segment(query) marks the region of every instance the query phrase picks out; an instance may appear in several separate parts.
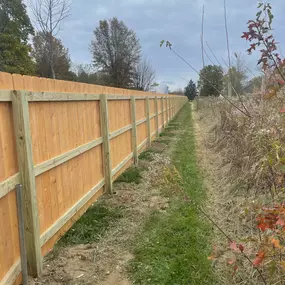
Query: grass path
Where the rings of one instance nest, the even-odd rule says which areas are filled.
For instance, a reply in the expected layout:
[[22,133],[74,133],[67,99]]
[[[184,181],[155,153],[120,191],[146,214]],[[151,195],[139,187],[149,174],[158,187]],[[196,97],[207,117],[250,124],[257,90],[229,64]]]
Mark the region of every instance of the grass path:
[[194,131],[190,104],[187,104],[163,132],[158,140],[153,143],[151,148],[140,154],[139,165],[130,167],[119,177],[114,185],[115,195],[104,195],[95,203],[86,212],[62,238],[51,252],[44,260],[44,274],[40,279],[31,280],[31,284],[46,285],[64,285],[68,284],[81,285],[129,285],[133,284],[142,285],[212,285],[219,284],[214,280],[211,263],[207,258],[211,252],[211,226],[190,207],[183,197],[187,194],[199,205],[203,205],[206,198],[205,190],[197,166]]
[[[211,250],[211,226],[193,209],[184,201],[183,196],[178,193],[172,193],[168,210],[164,212],[155,211],[145,225],[143,233],[139,235],[134,246],[133,251],[135,257],[132,262],[130,268],[130,275],[135,284],[152,285],[199,285],[216,284],[212,271],[210,263],[207,258]],[[179,114],[177,118],[171,125],[181,129],[172,157],[173,163],[178,171],[182,180],[182,188],[198,205],[202,205],[206,198],[205,191],[200,174],[198,170],[195,149],[195,141],[191,111],[191,105],[187,104]],[[167,137],[167,130],[162,137]]]

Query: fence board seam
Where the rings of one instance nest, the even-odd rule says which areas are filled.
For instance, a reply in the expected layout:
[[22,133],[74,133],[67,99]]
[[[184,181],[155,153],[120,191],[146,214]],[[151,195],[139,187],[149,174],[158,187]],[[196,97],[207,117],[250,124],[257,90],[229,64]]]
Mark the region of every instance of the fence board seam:
[[39,176],[39,175],[56,167],[80,155],[88,151],[101,144],[102,144],[103,140],[102,137],[80,146],[56,157],[50,159],[35,166],[34,170],[35,172],[35,176]]
[[0,284],[3,285],[13,285],[17,278],[21,272],[21,263],[19,258],[12,266],[9,270],[5,275],[1,281],[0,279]]
[[60,230],[63,225],[64,225],[79,211],[104,185],[105,183],[105,179],[103,179],[98,183],[90,190],[78,201],[64,214],[51,226],[40,236],[40,242],[41,246],[42,246],[55,235],[58,230]]
[[129,160],[133,158],[133,153],[130,154],[119,164],[112,170],[112,177],[118,173],[125,165],[126,164],[127,164]]
[[19,184],[20,182],[20,175],[21,174],[17,173],[16,174],[12,176],[1,182],[0,183],[0,199],[7,195],[10,192],[15,189],[16,184]]
[[126,132],[127,132],[127,131],[132,129],[132,125],[131,124],[129,125],[124,127],[120,129],[109,134],[109,139],[112,139]]

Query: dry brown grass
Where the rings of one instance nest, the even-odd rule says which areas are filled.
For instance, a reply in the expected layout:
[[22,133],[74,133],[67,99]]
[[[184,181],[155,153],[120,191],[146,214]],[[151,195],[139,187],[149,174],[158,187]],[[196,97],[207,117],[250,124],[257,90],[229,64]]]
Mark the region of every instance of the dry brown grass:
[[[270,100],[261,100],[260,97],[254,96],[245,99],[245,103],[252,117],[246,117],[223,100],[215,98],[199,100],[195,117],[199,155],[205,178],[205,182],[208,189],[209,201],[207,210],[218,224],[235,240],[246,245],[246,254],[253,260],[258,249],[255,242],[259,237],[259,233],[256,228],[255,218],[256,214],[256,206],[269,205],[284,199],[284,190],[285,176],[282,170],[285,144],[284,119],[279,111],[283,106],[282,93],[279,96]],[[228,241],[220,232],[214,229],[216,238],[215,244],[217,248],[216,253],[217,258],[213,263],[221,284],[227,285],[231,283],[236,284],[263,284],[258,273],[246,260],[238,257],[237,263],[239,268],[236,274],[232,278],[233,268],[226,263],[235,257],[228,251]],[[271,277],[269,273],[269,264],[265,262],[260,268],[269,284],[285,284],[284,271],[279,268]]]

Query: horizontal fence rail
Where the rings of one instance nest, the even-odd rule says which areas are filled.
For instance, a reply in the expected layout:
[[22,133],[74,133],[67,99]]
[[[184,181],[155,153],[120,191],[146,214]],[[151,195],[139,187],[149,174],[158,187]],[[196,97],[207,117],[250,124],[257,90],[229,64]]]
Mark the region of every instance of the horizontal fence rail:
[[23,185],[23,200],[28,269],[31,276],[39,276],[42,271],[42,258],[52,248],[56,242],[89,207],[104,193],[112,193],[112,182],[131,164],[138,164],[138,154],[151,145],[153,139],[157,138],[162,130],[179,111],[187,101],[187,97],[122,89],[9,74],[0,72],[0,152],[3,158],[0,163],[0,284],[21,284],[20,236],[19,238],[15,187],[18,183]]

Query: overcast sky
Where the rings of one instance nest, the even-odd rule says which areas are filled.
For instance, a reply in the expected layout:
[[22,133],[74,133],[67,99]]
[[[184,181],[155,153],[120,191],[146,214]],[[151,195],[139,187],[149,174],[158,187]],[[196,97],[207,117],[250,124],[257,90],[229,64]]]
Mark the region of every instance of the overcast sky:
[[[72,0],[72,15],[63,23],[60,35],[64,45],[68,48],[73,62],[80,63],[91,63],[92,57],[89,48],[93,35],[93,30],[97,27],[100,20],[116,17],[136,32],[142,47],[143,54],[150,59],[156,72],[156,81],[169,85],[170,89],[179,88],[184,88],[190,78],[197,80],[198,76],[184,63],[166,48],[160,48],[159,44],[161,40],[168,40],[173,44],[173,48],[196,68],[200,70],[202,66],[200,40],[202,8],[205,4],[205,28],[204,37],[216,55],[218,60],[222,62],[222,58],[226,59],[227,55],[223,13],[224,13],[223,0]],[[228,0],[228,23],[230,47],[231,52],[242,53],[246,62],[254,74],[258,74],[255,65],[257,56],[246,56],[246,50],[249,44],[239,37],[246,30],[246,21],[255,17],[257,1],[253,0]],[[284,43],[285,27],[285,0],[275,0],[273,4],[275,17],[274,21],[275,33],[279,42]],[[205,47],[212,61],[216,62],[209,50]],[[206,57],[206,64],[212,64]]]

